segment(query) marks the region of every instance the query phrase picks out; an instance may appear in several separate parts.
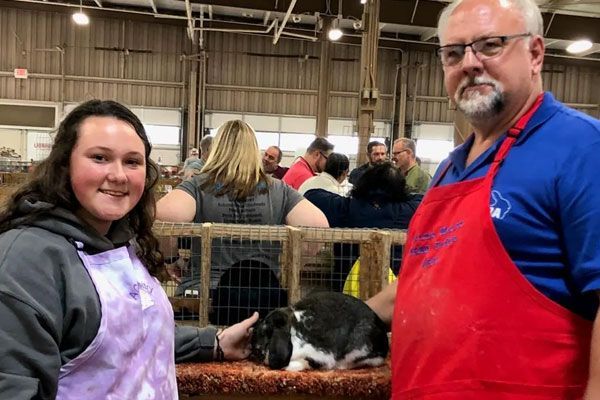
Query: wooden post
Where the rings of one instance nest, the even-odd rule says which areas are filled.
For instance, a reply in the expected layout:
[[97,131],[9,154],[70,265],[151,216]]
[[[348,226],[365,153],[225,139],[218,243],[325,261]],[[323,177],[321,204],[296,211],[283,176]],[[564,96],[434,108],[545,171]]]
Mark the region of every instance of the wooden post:
[[373,263],[376,256],[373,245],[372,240],[368,239],[366,240],[362,240],[359,246],[360,250],[360,260],[359,283],[359,298],[363,300],[368,299],[369,295],[369,282],[373,268]]
[[200,296],[199,300],[200,304],[199,326],[205,326],[209,324],[208,314],[208,310],[210,302],[210,288],[211,266],[211,257],[212,237],[211,233],[212,225],[211,223],[203,223],[201,230],[201,263]]
[[327,137],[328,133],[328,123],[330,96],[329,97],[330,87],[331,61],[330,50],[332,45],[327,36],[331,23],[331,17],[323,17],[323,26],[319,40],[320,45],[319,74],[317,101],[317,114],[316,118],[317,124],[317,136],[322,137]]
[[287,269],[288,267],[288,303],[293,304],[300,300],[301,295],[300,286],[300,271],[302,264],[302,230],[294,227],[288,227],[289,249],[288,254],[289,256]]
[[289,234],[285,239],[281,241],[281,252],[279,257],[280,273],[279,279],[282,288],[288,288],[288,276],[290,269],[290,249]]
[[471,125],[465,117],[463,113],[459,110],[455,110],[454,115],[454,146],[457,146],[463,143],[467,138],[473,131],[473,129]]
[[359,146],[357,156],[357,165],[361,165],[367,161],[367,157],[366,148],[371,135],[374,129],[373,120],[374,113],[378,105],[378,100],[380,96],[379,90],[377,87],[377,64],[379,33],[379,18],[380,0],[370,0],[364,5],[363,20],[364,28],[362,36],[361,51],[361,76],[357,124],[359,140]]
[[377,231],[372,234],[376,257],[375,269],[372,272],[374,277],[370,281],[371,284],[369,292],[369,298],[380,292],[388,283],[390,263],[392,236],[389,233],[381,231]]

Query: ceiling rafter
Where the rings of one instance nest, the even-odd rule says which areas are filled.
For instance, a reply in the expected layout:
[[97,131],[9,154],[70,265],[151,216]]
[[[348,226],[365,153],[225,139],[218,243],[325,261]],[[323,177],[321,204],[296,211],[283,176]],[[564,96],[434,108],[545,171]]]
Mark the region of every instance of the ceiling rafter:
[[154,0],[148,0],[152,9],[155,14],[158,14],[158,11],[155,3]]

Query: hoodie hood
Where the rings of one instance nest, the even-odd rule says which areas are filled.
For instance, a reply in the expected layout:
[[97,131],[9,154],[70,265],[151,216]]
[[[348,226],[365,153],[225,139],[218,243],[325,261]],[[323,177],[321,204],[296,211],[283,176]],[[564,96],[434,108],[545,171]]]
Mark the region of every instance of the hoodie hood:
[[63,236],[72,242],[76,241],[84,244],[83,250],[88,253],[96,253],[111,250],[127,244],[134,236],[129,226],[126,218],[114,222],[106,236],[102,236],[92,227],[80,219],[72,212],[63,208],[56,207],[52,204],[40,201],[34,202],[27,200],[23,200],[19,206],[19,211],[26,215],[33,213],[40,213],[35,219],[27,221],[27,216],[15,220],[14,226],[16,227],[24,225],[38,227],[54,233]]

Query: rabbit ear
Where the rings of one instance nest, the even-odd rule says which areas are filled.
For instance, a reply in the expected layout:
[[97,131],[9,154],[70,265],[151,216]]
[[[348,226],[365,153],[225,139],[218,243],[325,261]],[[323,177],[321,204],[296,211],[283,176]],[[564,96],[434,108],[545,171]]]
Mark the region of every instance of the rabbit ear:
[[290,324],[291,310],[284,308],[272,311],[268,318],[270,320],[270,324],[273,330],[268,347],[268,364],[271,369],[280,369],[285,367],[288,365],[291,358],[292,348],[290,333]]
[[271,369],[281,369],[287,366],[290,361],[293,347],[292,346],[289,326],[283,326],[275,329],[270,341],[268,355],[268,364]]
[[289,318],[290,314],[283,309],[280,309],[273,311],[271,315],[271,320],[273,328],[276,329],[283,328],[287,326],[289,322]]

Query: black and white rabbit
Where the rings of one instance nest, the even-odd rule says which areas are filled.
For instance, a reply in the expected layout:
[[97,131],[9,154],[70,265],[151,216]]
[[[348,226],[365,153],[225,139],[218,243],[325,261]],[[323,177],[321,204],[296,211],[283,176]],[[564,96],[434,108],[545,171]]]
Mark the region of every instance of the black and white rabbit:
[[256,361],[267,364],[271,369],[285,369],[289,371],[301,371],[309,368],[318,369],[347,369],[370,366],[380,366],[387,356],[389,348],[386,326],[376,314],[361,300],[341,293],[320,292],[308,296],[292,306],[274,310],[255,325],[252,337],[252,358]]

